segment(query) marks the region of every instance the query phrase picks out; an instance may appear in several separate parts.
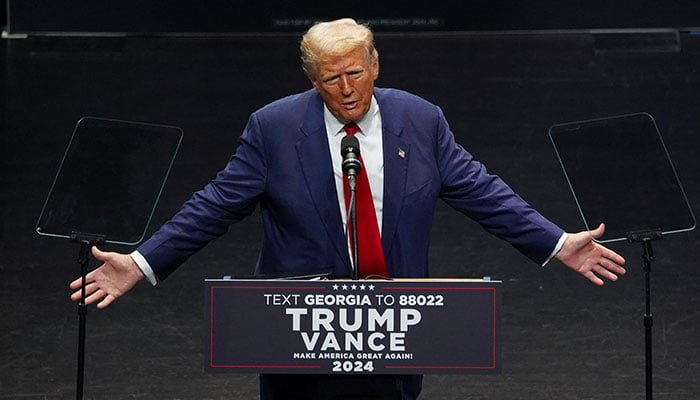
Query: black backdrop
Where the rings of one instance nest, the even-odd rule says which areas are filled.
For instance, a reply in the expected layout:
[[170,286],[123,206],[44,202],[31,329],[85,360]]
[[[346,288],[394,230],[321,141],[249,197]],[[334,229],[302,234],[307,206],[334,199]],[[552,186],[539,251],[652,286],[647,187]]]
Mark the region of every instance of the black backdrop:
[[207,1],[185,0],[162,0],[156,1],[126,0],[117,1],[103,0],[8,0],[10,5],[10,33],[30,33],[121,32],[135,34],[171,32],[202,32],[211,33],[234,32],[298,31],[306,29],[311,22],[349,15],[369,23],[376,30],[488,31],[525,30],[671,28],[692,28],[700,25],[700,3],[692,0],[638,0],[629,2],[602,0],[524,0],[510,1],[470,0],[466,1],[444,0],[409,2],[403,0],[335,2],[312,0],[296,1],[274,0],[215,0]]
[[[0,351],[0,398],[59,399],[74,397],[78,317],[66,286],[78,273],[76,245],[66,241],[37,236],[33,228],[77,119],[89,115],[168,124],[183,127],[185,138],[150,231],[176,212],[189,195],[208,181],[228,159],[249,113],[273,99],[310,87],[298,64],[298,34],[218,37],[38,37],[0,42]],[[700,214],[700,171],[697,154],[700,144],[700,73],[700,36],[682,32],[671,46],[651,46],[648,35],[631,34],[610,46],[597,34],[568,32],[555,34],[377,34],[382,69],[378,85],[404,88],[441,105],[459,141],[542,212],[569,231],[583,227],[545,131],[554,123],[643,111],[655,116],[696,215]],[[423,399],[593,399],[636,400],[644,397],[643,305],[644,290],[640,247],[620,243],[613,246],[629,260],[627,277],[599,289],[556,263],[544,268],[535,266],[510,247],[484,233],[473,223],[440,203],[436,212],[430,258],[433,277],[476,277],[487,275],[503,280],[503,373],[498,376],[427,376]],[[257,394],[256,376],[203,373],[203,278],[249,274],[257,256],[261,234],[259,216],[254,214],[207,247],[154,289],[144,282],[104,311],[91,308],[88,318],[86,397],[104,399],[253,399]],[[653,275],[655,392],[657,400],[695,400],[700,398],[700,270],[698,266],[700,231],[671,236],[654,244],[656,252]],[[107,246],[108,250],[131,251],[127,247]]]

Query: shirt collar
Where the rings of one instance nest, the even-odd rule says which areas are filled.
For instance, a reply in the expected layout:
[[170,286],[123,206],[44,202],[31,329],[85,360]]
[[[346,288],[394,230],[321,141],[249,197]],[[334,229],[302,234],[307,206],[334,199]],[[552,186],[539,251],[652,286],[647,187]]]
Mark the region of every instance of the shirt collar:
[[[355,122],[360,128],[359,134],[365,136],[370,132],[371,121],[379,114],[379,108],[376,99],[373,94],[371,101],[370,107],[367,113]],[[345,133],[343,129],[344,125],[333,116],[324,102],[324,120],[328,132],[335,136]]]

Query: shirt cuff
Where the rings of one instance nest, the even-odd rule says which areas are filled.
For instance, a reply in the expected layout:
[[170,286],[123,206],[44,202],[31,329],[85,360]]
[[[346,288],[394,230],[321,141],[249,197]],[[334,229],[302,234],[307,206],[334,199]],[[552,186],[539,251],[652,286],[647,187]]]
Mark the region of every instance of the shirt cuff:
[[144,274],[147,280],[154,286],[157,284],[157,279],[151,267],[145,258],[137,251],[133,251],[130,255],[137,265],[141,270]]
[[551,260],[561,249],[562,248],[567,236],[567,232],[564,232],[559,239],[553,251],[547,259],[542,265],[543,267],[547,265]]

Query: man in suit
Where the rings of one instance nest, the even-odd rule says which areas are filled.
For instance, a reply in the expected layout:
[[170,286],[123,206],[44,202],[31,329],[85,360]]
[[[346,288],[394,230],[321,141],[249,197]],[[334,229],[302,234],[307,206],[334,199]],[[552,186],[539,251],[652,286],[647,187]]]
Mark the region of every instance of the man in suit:
[[[233,157],[212,182],[191,197],[180,211],[132,254],[105,253],[93,248],[94,256],[105,263],[87,276],[86,303],[98,302],[99,309],[105,307],[146,277],[153,285],[162,280],[189,257],[236,222],[251,214],[260,204],[264,229],[262,250],[255,269],[257,274],[278,276],[330,273],[337,277],[347,277],[352,267],[346,236],[347,213],[340,146],[349,126],[354,125],[362,150],[362,163],[368,182],[377,240],[382,242],[375,260],[380,275],[395,277],[428,277],[428,249],[434,209],[438,198],[470,217],[491,233],[503,239],[541,266],[554,257],[597,284],[625,273],[623,257],[591,240],[603,234],[603,225],[593,231],[568,234],[539,214],[455,141],[440,108],[404,91],[373,87],[379,73],[379,61],[370,30],[348,18],[314,25],[304,36],[301,45],[303,67],[314,89],[277,100],[252,114]],[[292,399],[294,381],[283,377],[263,377],[261,391],[264,399],[279,398],[280,388]],[[420,377],[405,377],[404,398],[415,399],[420,391]],[[70,284],[73,289],[81,288],[79,279]],[[78,289],[71,298],[81,299]]]

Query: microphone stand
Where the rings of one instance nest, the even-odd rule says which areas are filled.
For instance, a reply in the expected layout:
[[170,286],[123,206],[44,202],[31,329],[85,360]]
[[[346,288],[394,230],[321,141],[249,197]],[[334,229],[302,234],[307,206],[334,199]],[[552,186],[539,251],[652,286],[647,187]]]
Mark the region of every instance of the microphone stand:
[[348,180],[348,185],[350,197],[348,207],[347,224],[346,235],[352,238],[352,254],[351,277],[354,281],[359,279],[358,251],[357,230],[356,199],[356,175],[361,171],[360,150],[359,141],[351,133],[341,139],[341,155],[343,158],[342,169]]
[[358,256],[357,227],[356,198],[356,176],[353,174],[348,174],[348,182],[350,193],[350,203],[348,209],[348,220],[352,223],[348,225],[348,229],[352,238],[352,256],[351,277],[354,281],[359,279]]

